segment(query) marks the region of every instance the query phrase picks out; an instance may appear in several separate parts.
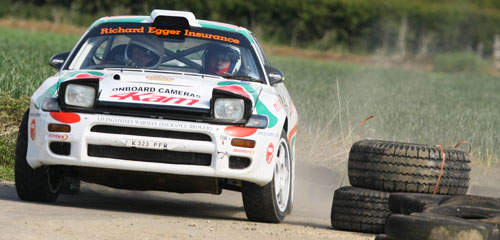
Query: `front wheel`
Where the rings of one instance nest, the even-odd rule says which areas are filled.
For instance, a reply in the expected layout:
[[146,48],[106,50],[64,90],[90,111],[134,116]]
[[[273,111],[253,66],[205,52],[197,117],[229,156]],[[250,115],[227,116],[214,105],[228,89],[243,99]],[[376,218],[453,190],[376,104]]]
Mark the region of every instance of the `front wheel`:
[[278,223],[282,221],[285,217],[291,211],[293,199],[293,162],[291,158],[288,140],[286,137],[286,132],[282,131],[277,154],[272,181],[265,185],[261,186],[248,182],[243,182],[242,191],[243,202],[247,218],[252,221]]
[[24,115],[20,126],[16,145],[15,164],[15,182],[17,194],[20,199],[29,201],[48,202],[52,202],[56,200],[60,192],[63,181],[62,169],[57,166],[45,166],[35,169],[31,168],[26,159],[28,140],[28,128],[29,110],[27,110]]

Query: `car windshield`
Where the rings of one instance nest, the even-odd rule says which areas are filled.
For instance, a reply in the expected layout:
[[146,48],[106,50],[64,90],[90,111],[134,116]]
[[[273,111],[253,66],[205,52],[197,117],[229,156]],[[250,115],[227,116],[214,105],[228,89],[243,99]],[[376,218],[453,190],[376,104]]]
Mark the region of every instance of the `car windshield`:
[[66,69],[72,70],[118,68],[148,69],[217,75],[229,78],[252,81],[262,81],[263,73],[256,54],[247,38],[241,33],[196,27],[184,30],[172,30],[158,29],[147,23],[106,23],[93,28],[80,42],[76,50],[69,59],[69,64]]

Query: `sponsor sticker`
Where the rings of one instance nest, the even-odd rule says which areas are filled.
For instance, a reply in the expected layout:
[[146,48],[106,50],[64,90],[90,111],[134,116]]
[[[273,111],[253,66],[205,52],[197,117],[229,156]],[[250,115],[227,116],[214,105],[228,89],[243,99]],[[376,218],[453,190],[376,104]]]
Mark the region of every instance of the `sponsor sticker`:
[[280,100],[278,99],[273,105],[276,111],[278,112],[280,112],[278,111],[282,109],[282,105]]
[[145,102],[168,103],[170,104],[183,105],[191,106],[200,101],[199,99],[186,98],[182,97],[172,97],[159,95],[155,95],[151,93],[127,92],[129,93],[123,93],[112,95],[110,97],[120,101],[128,101]]
[[242,153],[252,155],[254,154],[254,150],[245,149],[241,149],[235,148],[234,150],[233,148],[233,153]]
[[261,131],[257,131],[257,134],[261,136],[268,137],[279,137],[279,134],[278,133],[268,132],[267,132],[263,130],[259,130]]
[[[112,88],[111,91],[116,92],[136,92],[135,96],[146,95],[149,95],[155,93],[155,92],[163,94],[177,95],[179,96],[195,98],[201,98],[201,95],[186,91],[174,89],[166,88],[147,87],[137,86],[128,86],[124,87],[120,87]],[[137,92],[143,92],[143,93],[139,95]],[[131,95],[130,98],[134,97],[134,95]]]
[[48,138],[55,139],[63,141],[66,141],[67,140],[69,136],[66,134],[54,134],[52,133],[48,135]]
[[266,163],[269,164],[271,163],[273,158],[274,152],[274,145],[271,143],[270,142],[266,150]]
[[207,124],[189,123],[185,122],[169,121],[158,121],[146,119],[123,118],[119,117],[109,116],[98,116],[97,121],[105,123],[109,123],[127,125],[132,125],[150,127],[162,128],[179,129],[193,129],[201,131],[210,131],[214,128]]
[[174,80],[175,79],[170,77],[158,75],[153,75],[151,76],[146,76],[144,77],[148,80],[165,81],[169,82]]
[[30,136],[32,140],[35,140],[36,134],[36,122],[34,118],[31,122],[30,127]]
[[224,145],[226,141],[230,140],[229,139],[228,136],[224,135],[220,135],[220,139],[222,143],[222,145]]

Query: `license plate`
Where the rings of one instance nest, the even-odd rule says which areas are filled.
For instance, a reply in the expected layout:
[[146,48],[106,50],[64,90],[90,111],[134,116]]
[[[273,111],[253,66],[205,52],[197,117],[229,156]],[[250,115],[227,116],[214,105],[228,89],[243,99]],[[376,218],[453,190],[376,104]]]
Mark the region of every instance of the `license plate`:
[[144,148],[151,149],[167,149],[167,143],[157,141],[139,140],[127,140],[127,146],[130,147]]

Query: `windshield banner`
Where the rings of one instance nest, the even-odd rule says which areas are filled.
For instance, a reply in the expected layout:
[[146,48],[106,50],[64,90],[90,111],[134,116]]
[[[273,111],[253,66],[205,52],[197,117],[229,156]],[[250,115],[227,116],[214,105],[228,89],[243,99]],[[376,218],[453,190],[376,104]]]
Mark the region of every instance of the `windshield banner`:
[[183,30],[163,29],[158,28],[150,26],[151,27],[147,27],[141,26],[143,27],[130,27],[126,28],[120,27],[105,27],[100,29],[100,34],[103,35],[116,34],[143,33],[149,34],[153,34],[159,37],[173,37],[177,38],[182,37],[190,37],[206,39],[211,39],[235,44],[239,44],[241,42],[237,39],[225,36],[214,34],[206,33],[191,31],[188,29]]

